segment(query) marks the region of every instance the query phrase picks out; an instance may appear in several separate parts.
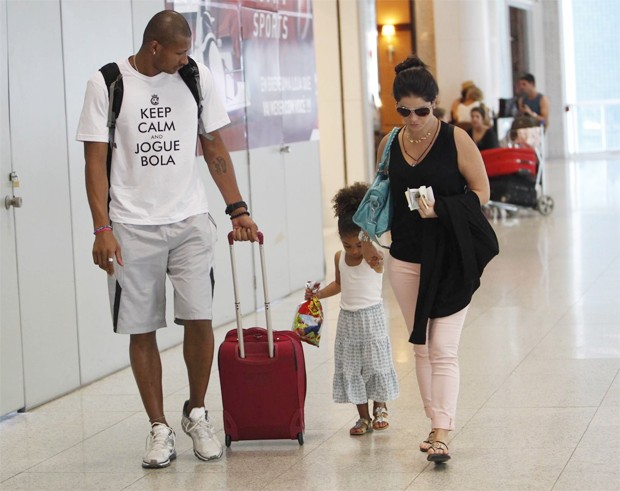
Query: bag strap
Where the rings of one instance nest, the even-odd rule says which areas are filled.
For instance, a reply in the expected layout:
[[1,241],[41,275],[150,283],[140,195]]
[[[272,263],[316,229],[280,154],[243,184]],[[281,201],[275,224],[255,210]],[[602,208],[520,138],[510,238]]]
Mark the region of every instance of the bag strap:
[[113,62],[107,64],[100,68],[102,74],[108,90],[109,99],[109,103],[107,125],[109,129],[109,142],[111,147],[114,147],[114,133],[116,121],[120,113],[123,96],[123,81],[118,64]]
[[[111,173],[112,151],[116,146],[114,140],[116,121],[120,113],[124,89],[122,76],[117,63],[112,62],[107,64],[100,68],[102,74],[108,90],[109,102],[107,124],[109,136],[109,146],[106,161],[106,167],[109,187],[110,183]],[[108,208],[111,200],[109,191],[108,193]]]
[[188,56],[188,63],[181,68],[178,72],[192,94],[196,102],[198,109],[198,120],[199,134],[204,136],[208,135],[204,128],[204,124],[201,118],[203,108],[202,103],[202,95],[199,69],[194,59]]
[[390,132],[385,146],[383,150],[381,161],[376,172],[381,173],[385,173],[389,165],[389,161],[390,151],[393,141],[397,134],[400,129],[399,127],[394,127]]
[[201,101],[202,99],[201,94],[199,70],[195,60],[188,56],[188,63],[177,71],[191,92],[198,106],[199,110],[198,115],[200,116],[202,109]]

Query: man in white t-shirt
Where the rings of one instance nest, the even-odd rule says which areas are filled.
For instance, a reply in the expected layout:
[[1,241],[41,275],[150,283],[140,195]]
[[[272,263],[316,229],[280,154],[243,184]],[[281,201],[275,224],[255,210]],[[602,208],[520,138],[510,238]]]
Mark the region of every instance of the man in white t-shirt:
[[[183,408],[181,427],[192,438],[195,456],[204,461],[221,457],[222,449],[204,407],[214,351],[214,341],[212,328],[213,256],[216,235],[196,157],[196,145],[199,125],[197,101],[177,71],[189,62],[187,56],[191,43],[191,31],[184,17],[167,9],[155,15],[145,29],[142,46],[136,54],[118,62],[124,88],[121,110],[117,118],[109,179],[106,161],[109,146],[108,119],[109,95],[102,73],[98,72],[89,80],[76,138],[85,144],[86,188],[94,225],[93,262],[108,273],[110,297],[115,332],[130,334],[130,360],[141,397],[151,424],[142,465],[147,468],[165,468],[176,456],[174,431],[168,425],[163,408],[162,369],[156,338],[156,330],[165,326],[165,280],[167,274],[174,287],[175,320],[184,325],[184,356],[187,367],[190,395]],[[200,115],[200,125],[205,129],[199,140],[210,173],[227,204],[226,213],[230,215],[235,240],[257,240],[257,228],[239,191],[231,159],[218,130],[230,122],[208,67],[198,64],[203,109]]]

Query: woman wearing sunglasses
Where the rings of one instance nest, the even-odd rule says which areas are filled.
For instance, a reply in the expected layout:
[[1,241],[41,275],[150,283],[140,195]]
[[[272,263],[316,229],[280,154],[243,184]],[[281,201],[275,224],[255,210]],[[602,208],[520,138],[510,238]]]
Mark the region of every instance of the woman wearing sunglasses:
[[[431,423],[431,433],[420,445],[420,450],[428,453],[427,460],[439,463],[449,460],[448,433],[455,428],[456,406],[459,388],[459,369],[457,355],[460,337],[471,296],[480,283],[479,278],[486,263],[498,252],[497,239],[479,207],[489,200],[489,184],[481,156],[474,142],[462,129],[440,121],[433,115],[438,93],[437,83],[425,64],[418,57],[411,57],[397,65],[393,89],[396,108],[404,123],[390,149],[389,174],[393,204],[392,239],[388,269],[391,284],[408,328],[415,357],[417,379],[426,414]],[[417,196],[417,207],[409,205],[405,192],[423,186],[432,187],[435,201]],[[370,261],[373,249],[362,242],[364,257]],[[379,158],[387,141],[385,136],[377,150]]]

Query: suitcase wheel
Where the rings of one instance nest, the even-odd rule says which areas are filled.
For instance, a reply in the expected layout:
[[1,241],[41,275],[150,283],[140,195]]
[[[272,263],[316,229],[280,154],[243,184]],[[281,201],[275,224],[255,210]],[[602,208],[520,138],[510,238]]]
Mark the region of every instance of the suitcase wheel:
[[231,445],[232,440],[230,435],[226,434],[225,437],[225,444],[228,449]]
[[300,431],[297,435],[297,439],[300,445],[303,445],[304,443],[303,433],[301,432]]
[[554,200],[550,196],[546,195],[541,195],[537,201],[536,208],[542,215],[546,216],[552,213],[554,206]]

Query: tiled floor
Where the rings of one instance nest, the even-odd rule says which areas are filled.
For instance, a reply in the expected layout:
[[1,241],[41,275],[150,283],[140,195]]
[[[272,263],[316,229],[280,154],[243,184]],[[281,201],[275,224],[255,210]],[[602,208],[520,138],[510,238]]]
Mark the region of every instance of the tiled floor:
[[[401,383],[401,397],[390,405],[390,430],[353,438],[347,432],[356,418],[355,407],[331,403],[334,328],[338,309],[337,298],[325,302],[327,319],[320,348],[305,347],[309,383],[306,407],[306,444],[300,447],[295,441],[235,442],[220,461],[204,464],[193,456],[190,439],[180,430],[180,412],[187,390],[180,347],[164,352],[166,406],[169,419],[177,430],[178,458],[167,470],[142,470],[140,463],[147,427],[131,373],[127,369],[28,413],[15,416],[0,423],[0,489],[61,490],[219,489],[242,490],[527,490],[620,490],[620,205],[620,155],[602,159],[547,162],[547,193],[555,197],[556,209],[548,218],[530,210],[494,221],[502,252],[489,266],[471,308],[462,338],[461,353],[462,382],[457,427],[450,442],[453,459],[445,466],[430,465],[416,447],[428,431],[416,387],[411,346],[389,285],[384,290],[397,370]],[[271,305],[275,326],[287,326],[300,294]],[[206,403],[221,431],[221,404],[218,375],[215,371]],[[338,237],[330,232],[326,243],[329,276]],[[230,326],[216,330],[218,343]]]

